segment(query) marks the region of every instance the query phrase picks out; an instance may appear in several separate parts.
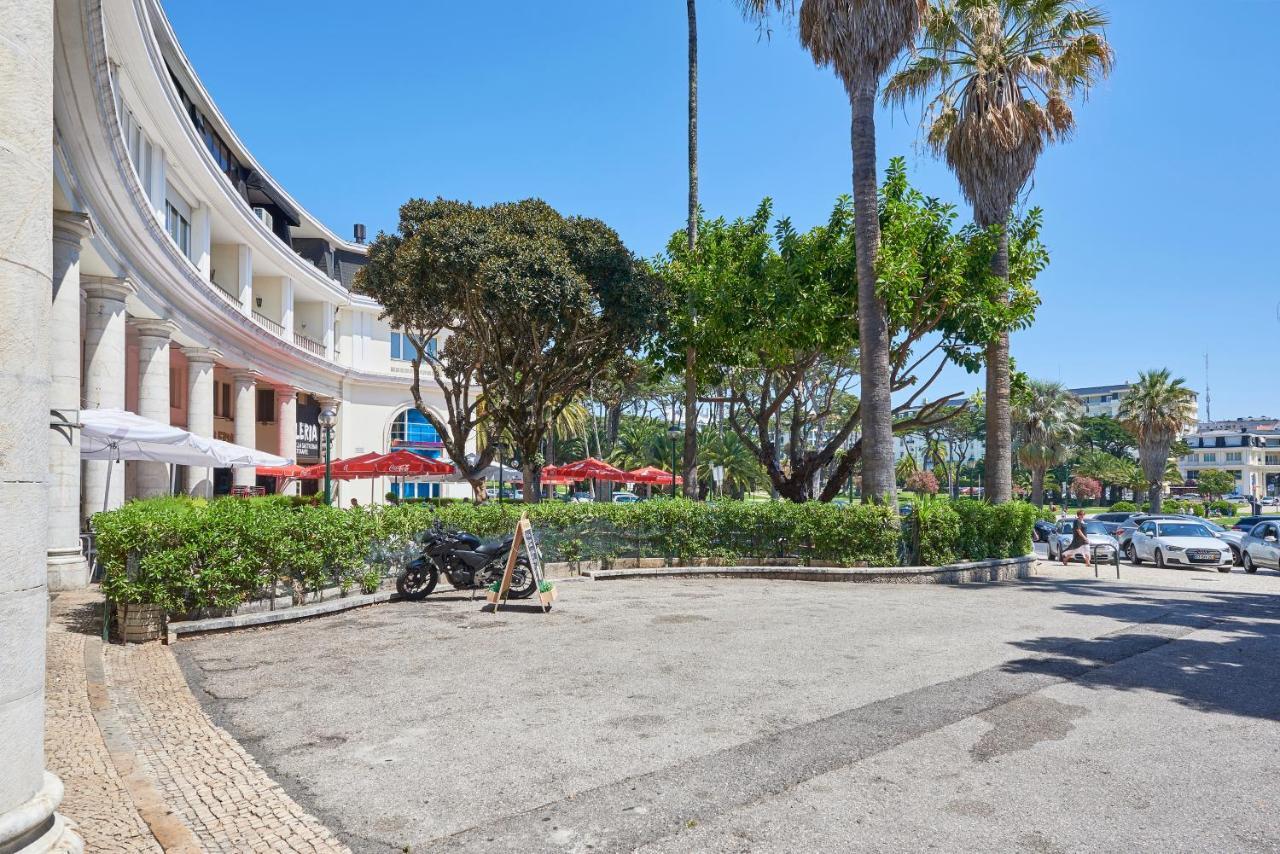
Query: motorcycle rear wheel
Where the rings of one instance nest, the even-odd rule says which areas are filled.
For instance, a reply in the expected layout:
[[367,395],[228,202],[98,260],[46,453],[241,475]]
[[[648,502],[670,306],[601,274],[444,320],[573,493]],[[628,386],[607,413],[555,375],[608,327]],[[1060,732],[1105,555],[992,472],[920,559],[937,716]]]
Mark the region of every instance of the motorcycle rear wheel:
[[397,577],[396,584],[397,592],[403,597],[409,600],[416,601],[423,599],[432,592],[438,582],[439,572],[433,564],[427,561],[421,561],[408,565]]
[[537,591],[537,583],[527,557],[522,554],[517,559],[513,574],[509,598],[518,599],[529,598]]

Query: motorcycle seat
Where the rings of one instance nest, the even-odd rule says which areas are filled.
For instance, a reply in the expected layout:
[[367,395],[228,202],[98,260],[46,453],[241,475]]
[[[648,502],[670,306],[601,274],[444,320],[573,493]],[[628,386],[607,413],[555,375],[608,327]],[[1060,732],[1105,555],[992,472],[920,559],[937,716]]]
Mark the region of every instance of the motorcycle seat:
[[491,555],[499,554],[507,549],[514,539],[509,537],[502,541],[498,542],[494,542],[484,543],[474,548],[475,551],[482,554]]
[[477,537],[469,533],[459,532],[454,536],[458,542],[467,546],[468,548],[475,549],[481,545],[481,540]]

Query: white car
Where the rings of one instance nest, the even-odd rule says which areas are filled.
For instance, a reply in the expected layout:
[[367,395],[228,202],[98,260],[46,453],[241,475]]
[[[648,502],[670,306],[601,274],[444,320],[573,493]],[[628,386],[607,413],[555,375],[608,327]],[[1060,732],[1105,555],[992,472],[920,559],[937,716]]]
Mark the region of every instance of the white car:
[[1151,519],[1142,523],[1133,534],[1126,549],[1126,557],[1135,565],[1151,559],[1158,567],[1179,566],[1197,566],[1214,567],[1220,572],[1229,572],[1236,559],[1228,543],[1213,536],[1212,532],[1199,522],[1165,519]]
[[612,499],[613,503],[626,504],[639,502],[640,498],[634,493],[622,491],[614,493]]
[[[1110,535],[1102,522],[1093,520],[1085,520],[1085,533],[1089,544],[1092,559],[1096,562],[1112,562],[1119,548],[1117,541]],[[1047,540],[1047,552],[1049,560],[1061,560],[1061,555],[1068,547],[1073,538],[1074,518],[1059,521],[1055,534]],[[1083,557],[1078,555],[1079,559],[1083,560]]]

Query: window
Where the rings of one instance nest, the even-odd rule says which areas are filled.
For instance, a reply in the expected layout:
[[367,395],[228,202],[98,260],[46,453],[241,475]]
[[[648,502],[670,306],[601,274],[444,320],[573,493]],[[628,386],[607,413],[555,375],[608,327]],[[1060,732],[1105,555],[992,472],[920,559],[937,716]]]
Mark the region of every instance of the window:
[[190,225],[188,220],[174,205],[171,201],[166,200],[165,210],[166,214],[166,229],[184,256],[190,257]]
[[230,383],[215,381],[214,388],[214,416],[227,419],[233,419],[232,398],[232,387]]
[[185,389],[181,373],[177,365],[171,365],[169,373],[169,391],[170,407],[180,409],[184,407],[183,400],[185,393]]
[[440,437],[436,430],[418,410],[410,408],[406,410],[396,417],[391,428],[391,437],[392,443],[430,445],[440,445]]
[[391,492],[401,498],[407,499],[414,498],[438,498],[440,494],[440,485],[436,483],[419,483],[407,482],[402,484],[397,481],[393,481],[390,488]]
[[274,389],[270,388],[261,388],[256,390],[256,420],[260,423],[275,423],[275,396]]
[[[391,332],[391,359],[402,361],[412,361],[417,352],[409,336],[400,332]],[[436,344],[435,339],[430,339],[427,343],[427,355],[434,356],[436,352]]]
[[1216,453],[1206,453],[1202,455],[1202,461],[1206,463],[1211,463],[1216,462]]
[[1242,462],[1242,452],[1227,452],[1225,456],[1225,462],[1235,462],[1237,463]]
[[1275,454],[1269,453],[1265,455],[1265,464],[1269,466],[1280,466],[1280,454]]

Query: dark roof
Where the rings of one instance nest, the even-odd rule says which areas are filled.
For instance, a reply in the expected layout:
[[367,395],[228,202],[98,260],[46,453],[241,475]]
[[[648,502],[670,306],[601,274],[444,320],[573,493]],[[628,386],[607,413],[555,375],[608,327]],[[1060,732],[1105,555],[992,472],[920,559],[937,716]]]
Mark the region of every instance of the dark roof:
[[354,290],[355,273],[368,263],[367,256],[363,254],[341,249],[334,250],[335,276],[348,290]]
[[1069,389],[1070,392],[1079,396],[1116,392],[1128,389],[1129,385],[1127,382],[1122,384],[1086,387]]

